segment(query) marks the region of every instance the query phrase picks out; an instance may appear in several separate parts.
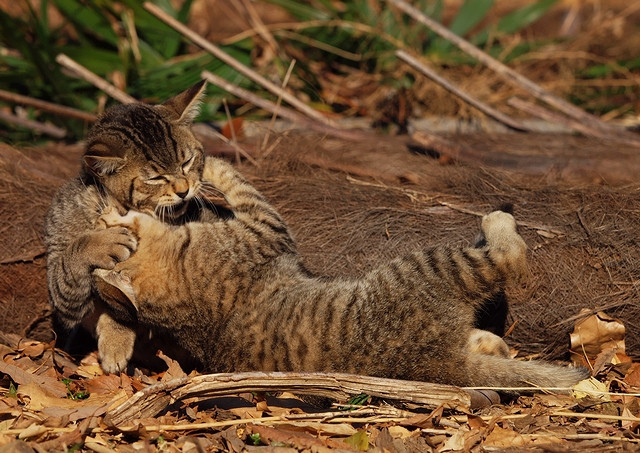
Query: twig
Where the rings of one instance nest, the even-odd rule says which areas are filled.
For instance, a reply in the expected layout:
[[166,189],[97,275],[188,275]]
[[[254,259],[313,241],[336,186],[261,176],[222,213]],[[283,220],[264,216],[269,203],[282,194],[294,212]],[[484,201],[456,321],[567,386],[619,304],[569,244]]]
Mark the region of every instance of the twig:
[[[317,421],[323,423],[364,423],[405,421],[416,414],[396,409],[391,410],[384,408],[364,408],[351,411],[340,411],[293,414],[252,418],[248,418],[209,422],[166,425],[143,425],[147,431],[178,431],[199,430],[247,424],[275,425],[280,424],[292,424],[298,421]],[[118,430],[125,432],[139,429],[138,425],[130,426],[117,426]]]
[[[237,144],[237,137],[234,124],[231,115],[226,98],[223,98],[223,104],[228,123],[231,136],[230,143]],[[240,146],[235,147],[236,153],[236,163],[239,164],[240,162],[240,154],[238,150]]]
[[239,72],[260,85],[272,93],[277,95],[281,95],[284,100],[295,108],[309,117],[324,124],[330,124],[330,122],[321,114],[275,84],[263,77],[240,62],[177,20],[170,16],[157,6],[149,2],[144,2],[145,9],[170,26],[199,46]]
[[50,124],[47,124],[14,115],[8,112],[0,111],[0,120],[22,127],[30,129],[36,132],[48,135],[57,138],[64,138],[66,135],[66,130]]
[[[241,0],[244,8],[248,14],[253,27],[257,32],[269,45],[274,53],[278,52],[278,45],[275,39],[271,33],[266,27],[260,15],[256,10],[251,1],[247,0]],[[239,8],[236,6],[237,10]]]
[[283,118],[302,125],[319,132],[351,140],[361,140],[363,134],[359,132],[336,128],[328,124],[315,122],[293,110],[282,106],[278,107],[275,103],[260,97],[206,70],[201,73],[202,78],[232,94],[249,102],[263,109],[272,113],[276,113]]
[[254,391],[286,391],[344,400],[350,396],[364,393],[386,399],[412,402],[434,408],[443,405],[447,408],[469,410],[471,403],[471,393],[455,387],[437,384],[370,377],[338,373],[333,374],[323,373],[246,372],[248,373],[202,375],[189,378],[181,378],[150,386],[138,392],[126,401],[108,413],[104,420],[109,424],[117,426],[129,420],[155,416],[173,402],[193,398],[207,398]]
[[637,145],[640,145],[640,139],[620,127],[605,122],[546,90],[539,85],[489,55],[436,21],[430,18],[403,0],[386,0],[407,14],[459,48],[497,73],[510,82],[525,89],[536,98],[545,102],[573,118],[594,129],[598,129],[611,134],[625,135]]
[[21,95],[3,90],[0,90],[0,99],[10,102],[34,107],[38,109],[54,113],[60,115],[76,118],[89,122],[95,121],[97,115],[80,110],[30,97]]
[[[276,102],[275,108],[276,110],[274,111],[266,133],[264,137],[263,142],[261,148],[265,148],[268,142],[270,135],[272,129],[277,118],[278,110],[281,106],[282,97],[283,96],[279,95]],[[293,59],[290,64],[284,78],[282,85],[283,93],[288,83],[290,76],[297,60]]]
[[89,82],[106,93],[113,98],[124,104],[138,102],[135,98],[120,90],[105,80],[70,58],[64,54],[60,54],[56,57],[56,61],[61,65],[70,70],[81,78]]
[[[575,130],[586,136],[601,138],[610,138],[611,134],[599,129],[594,129],[584,124],[577,120],[567,117],[538,105],[525,101],[517,97],[512,97],[506,102],[510,105],[515,108],[531,115],[553,123],[559,124],[569,129]],[[622,141],[626,143],[625,136],[617,138],[617,141]],[[634,144],[630,142],[629,144]]]
[[396,50],[396,56],[407,63],[420,72],[447,90],[487,115],[513,129],[520,131],[531,131],[524,124],[510,117],[482,102],[478,99],[463,91],[440,75],[431,68],[412,56],[404,50]]

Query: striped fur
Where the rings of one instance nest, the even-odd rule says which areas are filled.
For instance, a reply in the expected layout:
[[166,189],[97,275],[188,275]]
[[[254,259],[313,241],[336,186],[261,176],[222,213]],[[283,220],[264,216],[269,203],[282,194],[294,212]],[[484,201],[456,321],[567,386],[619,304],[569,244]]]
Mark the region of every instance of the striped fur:
[[114,320],[98,296],[91,273],[95,268],[111,269],[119,262],[127,259],[136,248],[136,238],[125,229],[111,229],[95,230],[95,222],[107,198],[114,200],[125,209],[134,209],[147,213],[169,223],[179,223],[189,220],[216,221],[218,217],[204,207],[199,195],[203,189],[201,181],[204,158],[201,145],[189,129],[205,85],[201,83],[159,105],[132,104],[116,106],[106,111],[94,125],[87,138],[80,174],[62,187],[54,198],[45,220],[45,242],[47,249],[47,272],[50,300],[57,317],[67,329],[82,324],[97,335],[102,366],[109,372],[121,371],[133,354],[136,325],[128,326]]
[[107,209],[99,222],[111,228],[127,227],[139,239],[137,252],[110,271],[97,270],[99,289],[118,316],[129,317],[144,325],[169,327],[183,347],[193,352],[212,373],[251,370],[280,371],[335,371],[463,385],[502,386],[569,386],[583,377],[584,371],[537,362],[522,362],[504,357],[504,344],[497,336],[496,346],[489,347],[489,355],[475,344],[484,337],[472,328],[476,309],[511,282],[527,275],[526,248],[511,215],[497,210],[483,218],[482,227],[486,245],[476,248],[455,248],[440,246],[418,251],[379,266],[358,279],[326,278],[314,276],[304,269],[287,226],[269,203],[227,162],[210,158],[206,159],[203,180],[221,190],[234,213],[234,218],[218,223],[193,222],[182,225],[167,225],[143,213],[132,211],[123,216],[115,209]]

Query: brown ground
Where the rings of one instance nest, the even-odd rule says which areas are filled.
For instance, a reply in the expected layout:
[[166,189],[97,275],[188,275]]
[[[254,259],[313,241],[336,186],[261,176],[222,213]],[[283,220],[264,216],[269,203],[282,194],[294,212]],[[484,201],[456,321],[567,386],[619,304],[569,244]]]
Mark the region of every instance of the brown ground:
[[[260,158],[258,166],[243,162],[240,167],[280,210],[293,228],[308,266],[318,273],[330,275],[356,275],[379,262],[419,246],[443,241],[463,245],[473,240],[480,221],[474,213],[485,213],[505,202],[514,203],[516,218],[523,223],[521,231],[530,248],[531,278],[526,287],[510,290],[511,308],[508,325],[516,324],[508,340],[523,353],[540,353],[554,357],[564,356],[577,313],[583,308],[603,311],[622,320],[626,326],[628,354],[640,358],[640,306],[636,289],[640,278],[639,187],[636,176],[640,161],[635,150],[619,147],[613,151],[603,142],[573,136],[516,134],[451,136],[450,140],[473,149],[473,161],[444,165],[432,158],[408,151],[407,139],[371,135],[357,143],[299,132],[283,134],[281,143],[270,155]],[[56,145],[33,150],[17,150],[0,144],[0,208],[4,237],[0,251],[0,302],[3,308],[0,318],[0,331],[19,333],[46,341],[52,337],[47,298],[42,241],[42,220],[53,192],[65,179],[77,171],[81,147]],[[244,147],[259,157],[259,146],[247,141]],[[209,152],[218,153],[219,147],[209,145]]]

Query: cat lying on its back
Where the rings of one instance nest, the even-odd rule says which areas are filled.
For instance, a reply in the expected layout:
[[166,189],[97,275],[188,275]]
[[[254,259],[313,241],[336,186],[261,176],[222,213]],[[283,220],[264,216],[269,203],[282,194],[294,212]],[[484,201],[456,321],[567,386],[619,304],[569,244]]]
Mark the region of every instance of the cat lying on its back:
[[[275,209],[228,163],[208,157],[202,179],[222,191],[235,216],[231,219],[214,223],[193,222],[178,226],[166,225],[145,214],[130,210],[124,217],[114,208],[107,208],[98,223],[104,229],[125,227],[139,239],[136,253],[110,270],[96,270],[97,288],[117,320],[169,327],[180,344],[201,360],[209,372],[266,371],[333,371],[470,386],[520,387],[525,386],[568,387],[585,377],[585,370],[537,362],[524,362],[505,357],[505,344],[495,335],[473,329],[474,314],[483,302],[526,273],[526,245],[517,232],[513,216],[497,210],[483,217],[482,230],[487,244],[478,248],[432,247],[383,264],[358,279],[324,278],[311,275],[302,264],[289,230]],[[488,354],[475,344],[478,340],[485,347],[490,343]]]

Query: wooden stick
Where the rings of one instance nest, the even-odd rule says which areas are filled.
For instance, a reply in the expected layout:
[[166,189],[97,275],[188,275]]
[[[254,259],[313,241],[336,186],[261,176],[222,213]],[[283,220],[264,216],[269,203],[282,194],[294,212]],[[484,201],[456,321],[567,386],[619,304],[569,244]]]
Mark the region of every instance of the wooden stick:
[[573,118],[594,129],[598,129],[613,134],[625,134],[640,145],[640,140],[622,128],[605,122],[546,90],[539,85],[492,57],[439,23],[430,18],[403,0],[386,0],[436,33],[493,70],[507,80],[531,93],[535,97],[545,102]]
[[317,111],[311,108],[289,93],[246,66],[177,20],[170,16],[157,6],[149,2],[144,2],[145,9],[170,26],[199,46],[253,81],[262,86],[275,95],[281,95],[284,100],[295,108],[309,117],[324,124],[330,124],[330,121]]
[[637,140],[632,140],[624,134],[613,134],[605,132],[600,129],[594,129],[574,119],[562,115],[538,105],[525,101],[517,97],[512,97],[506,102],[511,106],[529,114],[553,123],[559,124],[569,129],[575,130],[586,136],[609,139],[634,146],[638,144]]
[[36,132],[48,135],[57,138],[65,138],[67,131],[51,124],[47,124],[21,117],[0,110],[0,119],[9,123],[32,130]]
[[83,120],[88,122],[92,122],[96,120],[96,115],[80,110],[62,105],[57,104],[26,96],[21,95],[3,90],[0,89],[0,99],[10,102],[34,107],[38,109],[54,113],[60,115],[71,117]]
[[152,417],[176,401],[194,398],[209,398],[254,391],[286,391],[344,400],[353,395],[366,394],[387,399],[411,402],[435,408],[441,405],[449,409],[469,410],[471,405],[471,393],[456,387],[446,385],[370,377],[338,373],[333,374],[325,373],[248,372],[233,374],[215,374],[181,378],[153,385],[141,390],[106,415],[105,423],[116,426],[136,418]]
[[525,101],[517,97],[512,97],[506,102],[511,106],[531,115],[554,123],[558,123],[565,127],[581,133],[587,136],[602,137],[609,136],[601,130],[590,128],[584,124],[538,105]]
[[202,78],[232,94],[249,102],[263,109],[295,123],[301,124],[309,128],[317,131],[351,140],[358,140],[362,138],[362,133],[355,131],[351,131],[344,129],[339,129],[329,124],[316,122],[295,111],[262,98],[206,70],[201,73]]
[[[275,106],[275,111],[273,112],[271,120],[268,127],[267,132],[264,137],[261,147],[261,150],[265,148],[268,142],[270,135],[272,129],[275,123],[277,116],[278,109],[281,107],[282,96],[280,95],[277,99]],[[288,83],[291,74],[296,62],[294,58],[290,63],[282,84],[282,90],[284,91]]]
[[72,71],[73,73],[97,87],[113,98],[124,104],[138,102],[135,98],[120,90],[105,80],[70,58],[64,54],[59,54],[56,58],[57,62],[66,68]]
[[396,56],[410,65],[450,92],[487,115],[515,130],[522,131],[531,131],[524,124],[510,117],[482,102],[476,98],[465,92],[438,74],[431,68],[412,56],[404,50],[396,50]]

